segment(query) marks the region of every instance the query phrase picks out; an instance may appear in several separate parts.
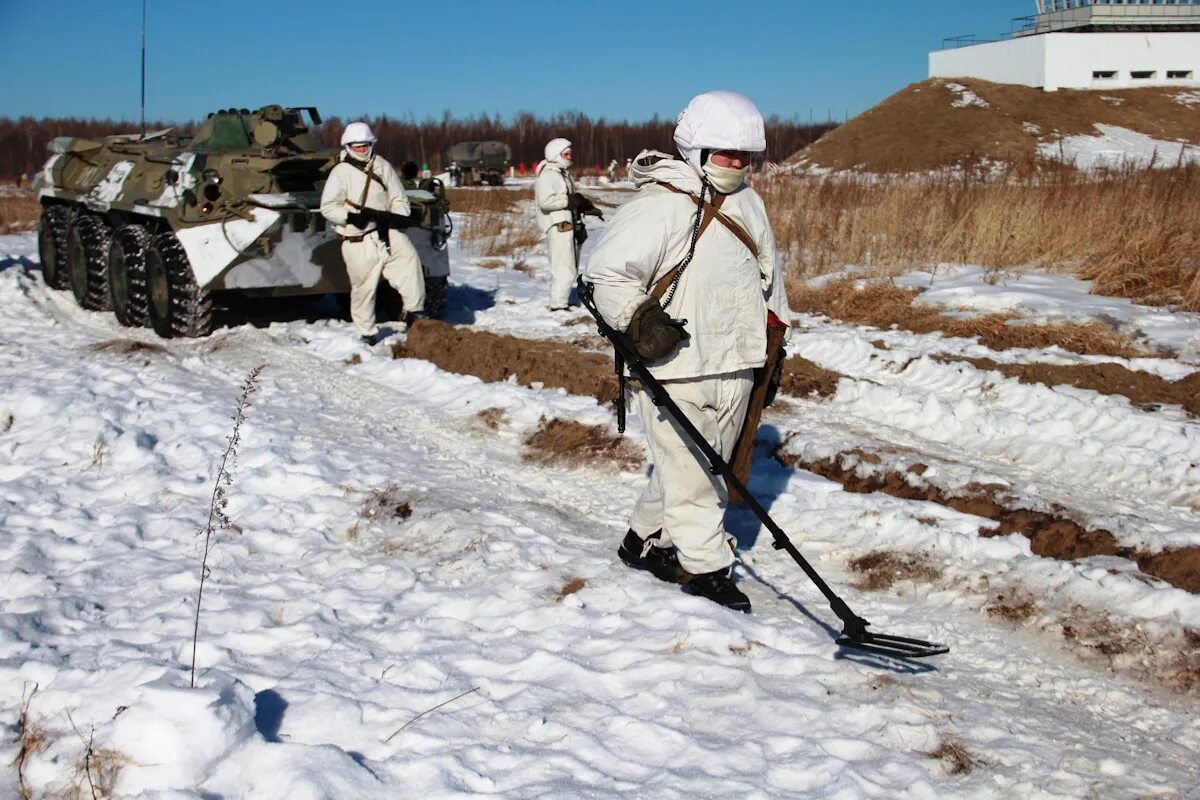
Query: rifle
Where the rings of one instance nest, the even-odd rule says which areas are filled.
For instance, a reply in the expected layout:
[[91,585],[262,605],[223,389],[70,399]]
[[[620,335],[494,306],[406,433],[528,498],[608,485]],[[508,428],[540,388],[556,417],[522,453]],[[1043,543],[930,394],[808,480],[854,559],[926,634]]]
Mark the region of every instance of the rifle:
[[569,195],[568,206],[572,216],[572,225],[576,246],[581,248],[588,237],[588,232],[583,220],[583,216],[595,216],[603,220],[603,214],[590,199],[578,192],[574,192]]
[[737,491],[745,503],[772,534],[775,548],[784,550],[792,557],[827,600],[831,608],[844,624],[842,634],[835,640],[838,645],[876,654],[905,659],[928,657],[948,653],[947,646],[918,639],[871,632],[867,630],[870,623],[853,613],[845,602],[831,589],[752,495],[731,467],[707,441],[673,400],[660,381],[656,379],[625,336],[608,325],[594,303],[593,285],[579,277],[577,281],[579,300],[596,320],[599,333],[612,342],[618,361],[622,361],[650,394],[655,405],[665,408],[685,435],[709,462],[709,472],[722,475],[730,488]]
[[386,234],[387,229],[403,229],[419,226],[420,220],[411,216],[405,216],[382,210],[359,206],[355,206],[355,210],[347,213],[347,223],[361,229],[368,223],[373,222],[381,229],[381,237],[386,243],[387,239]]

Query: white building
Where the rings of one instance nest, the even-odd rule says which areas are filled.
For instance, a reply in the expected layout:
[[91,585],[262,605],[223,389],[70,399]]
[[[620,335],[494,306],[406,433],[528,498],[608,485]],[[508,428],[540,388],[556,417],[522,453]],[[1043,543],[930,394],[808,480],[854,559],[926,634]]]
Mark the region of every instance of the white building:
[[974,42],[971,36],[951,40],[963,45],[929,53],[929,77],[974,77],[1002,83],[1021,84],[1053,91],[1062,88],[1085,89],[1132,88],[1146,86],[1200,86],[1200,0],[1036,0],[1038,14],[1016,20],[1021,26],[998,41]]

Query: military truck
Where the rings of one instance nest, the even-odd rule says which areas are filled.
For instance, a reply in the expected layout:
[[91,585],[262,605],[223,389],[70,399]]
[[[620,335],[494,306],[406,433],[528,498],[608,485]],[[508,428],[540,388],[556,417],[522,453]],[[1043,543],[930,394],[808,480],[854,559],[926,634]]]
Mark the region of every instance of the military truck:
[[444,165],[453,178],[457,170],[458,185],[469,186],[484,184],[495,186],[502,185],[511,164],[512,154],[511,149],[507,144],[497,141],[470,141],[457,144],[447,149],[444,154]]
[[[320,147],[309,126],[321,123],[316,108],[267,105],[253,111],[233,108],[212,113],[192,138],[173,136],[170,130],[99,138],[56,137],[48,146],[51,154],[35,181],[35,193],[43,207],[37,239],[45,280],[51,287],[71,290],[82,308],[111,311],[126,326],[149,325],[162,337],[197,337],[212,332],[214,307],[225,295],[258,298],[349,292],[349,284],[338,241],[319,212],[320,193],[337,152]],[[419,254],[426,279],[428,314],[440,316],[444,308],[450,266],[446,247],[451,228],[444,191],[437,181],[408,193],[418,225],[405,230]]]

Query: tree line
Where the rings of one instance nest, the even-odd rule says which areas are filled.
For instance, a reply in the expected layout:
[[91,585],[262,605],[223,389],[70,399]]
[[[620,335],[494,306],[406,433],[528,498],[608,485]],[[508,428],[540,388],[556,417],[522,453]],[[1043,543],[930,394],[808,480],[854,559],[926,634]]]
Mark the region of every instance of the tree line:
[[[493,140],[505,142],[512,148],[514,165],[524,163],[530,170],[542,157],[543,145],[554,137],[572,139],[575,164],[585,171],[597,166],[603,169],[615,159],[620,165],[646,147],[674,153],[672,135],[676,122],[658,117],[640,122],[593,119],[580,112],[566,112],[544,117],[522,112],[507,120],[498,115],[457,118],[447,113],[439,120],[428,119],[420,122],[383,115],[366,119],[379,139],[376,150],[396,164],[410,159],[438,171],[444,169],[443,154],[447,148],[462,141]],[[47,157],[47,144],[57,136],[93,137],[140,131],[140,123],[127,120],[23,117],[18,119],[0,118],[0,175],[12,176],[37,170]],[[782,161],[836,126],[837,122],[805,123],[773,117],[767,120],[767,161]],[[343,127],[350,120],[330,117],[314,128],[315,135],[323,146],[337,148]],[[180,124],[156,121],[145,124],[148,131],[171,127],[184,136],[192,134],[200,123],[190,122]]]

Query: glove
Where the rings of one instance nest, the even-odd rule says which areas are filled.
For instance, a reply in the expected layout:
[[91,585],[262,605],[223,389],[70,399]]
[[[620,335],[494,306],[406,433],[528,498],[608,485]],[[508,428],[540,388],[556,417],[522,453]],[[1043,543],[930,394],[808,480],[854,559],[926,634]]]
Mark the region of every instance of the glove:
[[347,213],[347,224],[361,229],[365,227],[369,220],[363,211],[352,211]]
[[603,219],[603,215],[590,199],[577,192],[569,195],[568,204],[568,209],[574,214],[580,216],[593,216]]
[[764,407],[768,407],[772,405],[775,399],[781,384],[786,355],[783,347],[780,347],[777,356],[775,365],[772,374],[768,380],[768,386],[765,398]]
[[632,341],[639,355],[646,361],[654,361],[669,355],[679,343],[689,336],[683,327],[686,321],[672,319],[661,307],[656,298],[648,297],[634,312],[626,332]]

